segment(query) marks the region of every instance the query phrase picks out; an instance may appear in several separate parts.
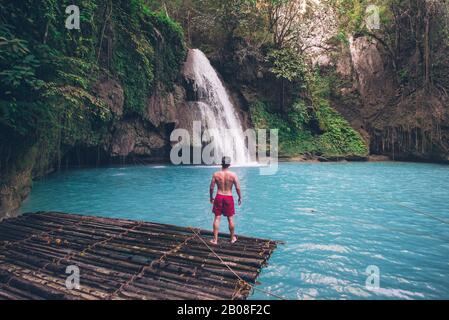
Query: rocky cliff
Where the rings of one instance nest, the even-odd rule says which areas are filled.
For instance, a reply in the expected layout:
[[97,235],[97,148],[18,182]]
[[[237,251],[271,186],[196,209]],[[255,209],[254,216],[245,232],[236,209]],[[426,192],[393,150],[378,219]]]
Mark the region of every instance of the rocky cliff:
[[360,131],[369,143],[371,154],[387,155],[393,160],[409,160],[445,162],[449,161],[449,129],[447,125],[449,117],[448,98],[444,92],[434,86],[427,89],[420,85],[406,86],[400,84],[390,56],[376,39],[365,37],[350,38],[349,49],[342,52],[339,56],[336,71],[341,80],[335,85],[333,99],[333,106],[348,119],[354,128]]
[[61,9],[69,5],[68,0],[56,4],[46,3],[29,10],[35,3],[31,0],[21,2],[7,1],[0,3],[1,25],[0,32],[0,70],[0,194],[0,219],[17,214],[21,202],[28,194],[34,179],[64,167],[121,163],[140,163],[144,161],[161,161],[167,159],[169,148],[169,134],[173,128],[190,123],[192,113],[186,101],[186,93],[180,71],[186,56],[186,48],[181,27],[164,13],[151,11],[144,1],[84,1],[81,10],[81,28],[72,30],[65,27],[66,14]]
[[[162,92],[157,90],[150,94],[145,104],[144,112],[140,115],[126,115],[124,90],[118,79],[106,78],[99,81],[93,85],[93,93],[95,97],[104,101],[111,113],[114,120],[107,126],[107,130],[101,132],[97,144],[90,144],[85,142],[66,148],[59,161],[56,157],[48,159],[45,171],[34,166],[39,157],[39,152],[28,154],[29,163],[11,175],[11,179],[0,188],[0,219],[13,216],[18,214],[21,202],[26,198],[31,190],[32,180],[63,167],[91,166],[117,163],[124,164],[138,164],[170,161],[169,157],[171,148],[170,134],[175,129],[184,129],[192,132],[193,121],[201,121],[200,110],[196,103],[197,99],[195,90],[192,85],[192,78],[187,65],[180,69],[180,79],[173,84],[172,90]],[[246,127],[250,125],[245,111],[240,109],[239,102],[236,98],[234,103]],[[37,144],[29,150],[38,150],[43,148]]]
[[[311,98],[313,87],[310,80],[312,72],[330,84],[329,103],[364,137],[371,154],[387,156],[392,159],[401,160],[447,162],[449,154],[448,127],[448,99],[449,84],[447,77],[449,66],[448,50],[449,10],[446,1],[435,0],[389,1],[370,3],[362,1],[311,1],[293,0],[265,6],[261,3],[223,7],[198,7],[191,13],[193,17],[187,20],[180,19],[186,26],[195,31],[191,38],[192,42],[208,51],[216,66],[228,82],[232,85],[246,107],[258,101],[270,106],[264,118],[276,117],[276,124],[288,119],[290,113],[294,113],[294,101],[302,100],[308,106],[313,106],[311,123],[307,124],[314,135],[322,134],[324,125],[313,113],[317,109]],[[293,50],[306,65],[310,75],[292,80],[297,63],[290,59],[278,59],[277,77],[272,73],[273,65],[269,65],[273,50]],[[201,23],[220,9],[224,18],[206,27]],[[314,146],[313,152],[322,152],[321,148]],[[304,152],[305,147],[293,151]],[[286,126],[292,128],[291,120]],[[280,81],[279,76],[288,76]],[[177,14],[176,5],[172,11]],[[284,137],[291,140],[296,137]]]

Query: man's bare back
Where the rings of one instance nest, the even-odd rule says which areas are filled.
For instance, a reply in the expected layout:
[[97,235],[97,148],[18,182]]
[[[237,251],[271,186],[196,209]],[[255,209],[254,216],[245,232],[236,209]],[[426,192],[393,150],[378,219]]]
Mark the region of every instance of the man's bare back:
[[[218,244],[218,234],[220,221],[222,215],[225,215],[228,219],[231,236],[231,243],[237,242],[237,237],[235,237],[234,232],[235,229],[234,224],[233,217],[235,213],[234,204],[234,200],[232,194],[232,189],[234,185],[238,196],[238,204],[241,205],[241,195],[240,184],[237,175],[229,170],[230,160],[224,157],[222,161],[222,170],[214,173],[210,185],[210,202],[214,205],[212,210],[215,216],[213,227],[214,231],[214,238],[211,242],[214,244]],[[218,190],[215,198],[214,198],[215,185]]]
[[233,172],[228,170],[223,170],[218,172],[214,173],[213,178],[214,179],[218,189],[217,194],[226,195],[232,195],[232,188],[235,184],[238,191],[240,188],[238,181],[237,175]]

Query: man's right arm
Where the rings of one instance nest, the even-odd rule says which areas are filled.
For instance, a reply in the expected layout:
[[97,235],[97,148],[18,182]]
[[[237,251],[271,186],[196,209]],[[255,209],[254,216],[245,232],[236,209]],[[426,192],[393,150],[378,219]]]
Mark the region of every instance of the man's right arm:
[[215,179],[215,173],[212,177],[212,178],[210,186],[210,202],[213,203],[214,201],[214,196],[213,198],[215,187],[216,182]]

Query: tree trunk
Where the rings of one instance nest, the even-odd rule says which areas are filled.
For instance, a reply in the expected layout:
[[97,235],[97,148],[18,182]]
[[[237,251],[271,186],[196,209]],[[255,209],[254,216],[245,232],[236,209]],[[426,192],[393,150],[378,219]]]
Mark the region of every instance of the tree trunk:
[[192,11],[188,10],[187,17],[187,40],[190,45],[191,45],[191,12]]
[[424,86],[427,93],[430,89],[430,19],[428,10],[427,8],[426,13],[424,20],[424,30],[425,28],[424,35]]
[[282,77],[281,84],[281,94],[280,105],[280,109],[282,116],[285,116],[286,112],[285,111],[285,81]]

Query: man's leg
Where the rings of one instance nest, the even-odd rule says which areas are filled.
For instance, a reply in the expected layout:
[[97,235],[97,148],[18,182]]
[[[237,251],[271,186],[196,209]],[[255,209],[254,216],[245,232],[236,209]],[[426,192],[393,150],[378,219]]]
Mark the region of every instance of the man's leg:
[[235,243],[237,241],[237,237],[235,235],[235,225],[233,220],[233,216],[232,216],[228,217],[229,230],[230,232],[231,243]]
[[221,215],[216,215],[214,219],[213,226],[214,239],[210,242],[213,244],[218,244],[218,236],[220,223],[221,219]]

